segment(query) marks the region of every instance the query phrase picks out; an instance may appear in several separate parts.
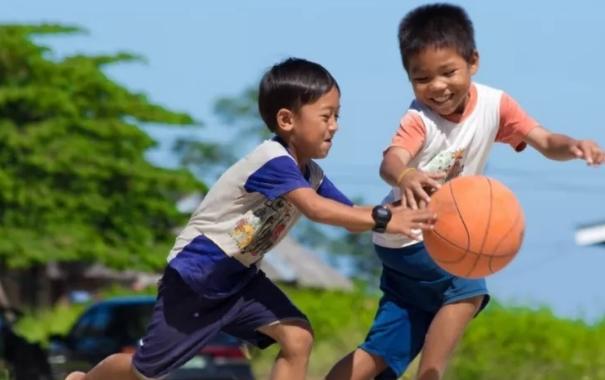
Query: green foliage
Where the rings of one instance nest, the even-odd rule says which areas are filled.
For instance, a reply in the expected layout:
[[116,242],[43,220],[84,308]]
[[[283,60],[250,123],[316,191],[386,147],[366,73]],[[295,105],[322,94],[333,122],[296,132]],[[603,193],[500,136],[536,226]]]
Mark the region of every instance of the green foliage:
[[187,172],[156,168],[145,160],[145,152],[156,143],[138,127],[142,123],[159,123],[169,125],[191,125],[196,123],[188,114],[174,112],[152,103],[142,94],[134,93],[109,79],[102,70],[105,65],[140,60],[137,56],[127,53],[96,56],[75,55],[60,59],[52,59],[49,49],[33,42],[33,35],[82,32],[78,28],[55,25],[0,25],[0,236],[0,258],[11,267],[23,267],[52,260],[64,261],[77,260],[99,261],[114,267],[156,268],[161,265],[174,238],[172,228],[184,222],[184,216],[177,211],[175,202],[185,193],[206,188]]
[[89,304],[78,304],[74,305],[58,304],[49,309],[35,311],[27,313],[23,317],[19,319],[15,326],[16,332],[31,342],[41,342],[43,345],[47,343],[50,336],[54,334],[64,335],[68,331],[76,320]]
[[[352,292],[300,289],[281,286],[297,307],[305,313],[311,322],[314,331],[315,339],[309,370],[309,379],[322,379],[333,364],[343,356],[354,349],[363,340],[374,317],[378,301],[378,297],[369,295],[362,287],[358,287]],[[262,351],[258,350],[252,350],[254,369],[259,378],[269,378],[268,374],[277,351],[277,347],[272,346],[270,349]]]
[[[535,310],[523,307],[504,307],[494,302],[471,323],[449,366],[445,380],[567,380],[572,379],[605,380],[605,319],[592,325],[579,321],[558,318],[547,308]],[[311,359],[309,379],[321,379],[337,361],[362,342],[374,316],[378,300],[376,296],[369,295],[361,289],[351,293],[324,291],[310,291],[286,288],[286,291],[293,301],[311,320],[315,333],[316,340]],[[262,379],[268,372],[278,349],[274,347],[266,351],[253,351],[254,369]],[[401,379],[413,379],[415,362]]]
[[582,321],[556,318],[549,309],[543,308],[536,310],[518,307],[503,307],[499,305],[492,305],[474,321],[473,321],[454,358],[446,380],[502,380],[506,379],[527,380],[559,380],[576,379],[599,380],[605,379],[605,318],[596,324],[590,325]]

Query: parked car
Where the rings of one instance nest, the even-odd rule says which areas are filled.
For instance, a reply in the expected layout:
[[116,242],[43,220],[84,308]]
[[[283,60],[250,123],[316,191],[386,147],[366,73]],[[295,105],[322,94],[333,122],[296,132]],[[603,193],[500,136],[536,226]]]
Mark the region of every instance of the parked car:
[[47,360],[47,352],[37,343],[30,342],[13,330],[13,324],[21,313],[15,309],[0,308],[0,378],[5,378],[7,375],[9,380],[52,380],[51,373],[51,369]]
[[[92,305],[82,314],[65,336],[53,336],[50,341],[49,350],[49,359],[55,379],[63,379],[66,374],[74,370],[86,371],[110,354],[121,352],[134,352],[144,333],[151,316],[155,298],[150,296],[112,298]],[[177,370],[170,374],[167,380],[250,380],[254,379],[250,364],[246,357],[244,348],[241,341],[229,335],[221,333],[206,346],[193,358]]]

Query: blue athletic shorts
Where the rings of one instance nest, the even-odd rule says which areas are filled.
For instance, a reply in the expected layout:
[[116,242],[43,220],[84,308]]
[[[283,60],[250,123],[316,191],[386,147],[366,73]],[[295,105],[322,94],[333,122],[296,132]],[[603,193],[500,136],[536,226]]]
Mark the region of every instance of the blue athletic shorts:
[[159,287],[158,296],[147,332],[133,358],[133,364],[136,370],[147,378],[160,378],[181,366],[196,354],[213,336],[222,331],[264,349],[274,343],[273,339],[257,331],[258,328],[284,319],[301,319],[307,321],[306,316],[294,306],[285,294],[260,271],[254,277],[245,287],[236,294],[223,299],[211,299],[203,298],[186,284],[174,268],[167,266]]
[[425,336],[432,320],[439,309],[444,305],[477,296],[485,295],[481,309],[487,305],[489,297],[484,279],[467,279],[451,275],[436,265],[421,242],[414,245],[398,249],[393,249],[375,246],[376,252],[383,264],[383,270],[381,278],[381,289],[383,293],[375,318],[364,343],[360,345],[363,350],[383,358],[390,368],[376,379],[395,379],[399,377],[423,347]]

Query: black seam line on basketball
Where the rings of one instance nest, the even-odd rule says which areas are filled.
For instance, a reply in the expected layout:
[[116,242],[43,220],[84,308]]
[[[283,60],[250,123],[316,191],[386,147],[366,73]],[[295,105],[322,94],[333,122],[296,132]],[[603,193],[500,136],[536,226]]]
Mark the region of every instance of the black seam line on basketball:
[[[493,205],[493,192],[492,183],[489,178],[485,177],[488,185],[489,195],[489,204],[488,217],[485,230],[482,241],[481,245],[480,252],[484,252],[485,244],[486,240],[489,233],[489,229],[491,224]],[[468,276],[475,269],[478,262],[480,258],[478,255],[472,268],[467,275]],[[491,256],[488,260],[488,269],[493,273],[491,266]]]
[[[504,242],[509,235],[510,233],[517,225],[521,220],[522,211],[519,208],[516,217],[514,221],[509,229],[498,242],[495,247],[493,251],[497,251],[497,250],[503,241]],[[488,263],[488,266],[492,273],[494,272],[492,269],[492,260],[496,258],[506,257],[511,256],[513,256],[517,253],[501,256],[491,256]]]
[[483,237],[479,251],[482,252],[484,251],[485,245],[489,231],[489,229],[491,224],[493,205],[492,207],[493,199],[493,193],[492,184],[489,178],[484,178],[487,182],[489,193],[489,205],[488,212],[487,221],[484,232]]
[[[466,254],[467,253],[471,253],[475,254],[480,255],[480,252],[479,254],[471,251],[466,251],[460,256],[461,257],[454,260],[444,260],[440,259],[436,261],[450,264],[453,263],[457,263],[463,260]],[[439,238],[448,244],[458,249],[462,250],[463,248],[458,246],[450,241],[446,238],[437,232],[433,231],[434,234]]]
[[450,194],[455,207],[456,207],[457,213],[461,221],[466,233],[467,237],[467,245],[465,249],[465,251],[469,251],[470,250],[470,246],[471,240],[470,233],[468,227],[465,222],[464,218],[462,216],[461,211],[455,197],[452,183],[450,182],[449,184]]
[[[449,244],[453,247],[460,250],[464,250],[464,248],[452,242],[446,238],[438,232],[434,230],[430,231],[445,242]],[[491,256],[493,256],[484,252],[478,252],[471,250],[465,250],[465,253],[470,253],[476,255]],[[511,253],[513,254],[501,255],[495,256],[498,258],[504,258],[512,256],[513,256],[517,253]],[[444,260],[439,260],[437,261],[448,263],[453,263],[459,261],[457,260],[450,261]]]
[[473,273],[473,272],[476,268],[480,258],[481,258],[482,255],[477,255],[475,259],[474,264],[472,266],[468,271],[466,275],[466,277],[470,277],[471,273]]

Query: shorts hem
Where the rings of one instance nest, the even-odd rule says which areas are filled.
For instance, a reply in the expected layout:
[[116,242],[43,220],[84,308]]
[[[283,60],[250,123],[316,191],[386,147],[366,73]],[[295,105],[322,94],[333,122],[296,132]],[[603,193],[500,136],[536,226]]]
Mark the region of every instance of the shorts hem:
[[303,317],[295,316],[291,317],[287,317],[279,319],[277,319],[267,323],[264,323],[255,328],[254,330],[258,331],[260,328],[273,326],[284,322],[293,321],[300,321],[304,322],[310,326],[310,324],[309,320]]
[[476,316],[486,307],[489,302],[491,298],[489,294],[485,289],[481,291],[476,291],[464,293],[460,294],[445,301],[442,305],[448,305],[478,296],[485,296],[479,308],[475,314]]

